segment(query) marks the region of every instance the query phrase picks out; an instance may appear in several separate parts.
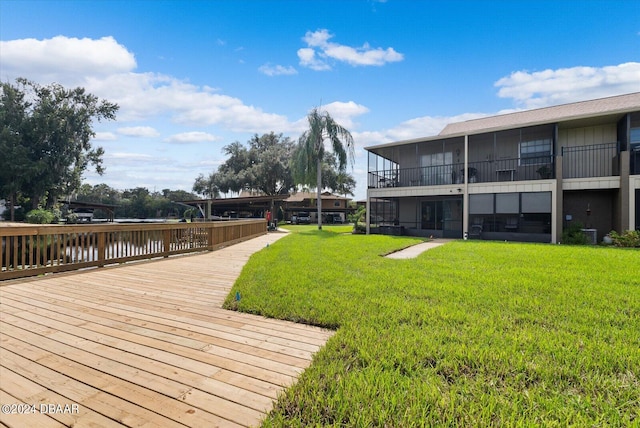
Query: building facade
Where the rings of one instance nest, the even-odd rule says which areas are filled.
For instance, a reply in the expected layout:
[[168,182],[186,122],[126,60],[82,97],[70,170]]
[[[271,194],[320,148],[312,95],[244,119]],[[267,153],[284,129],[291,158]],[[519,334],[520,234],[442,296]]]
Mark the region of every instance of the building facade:
[[368,147],[367,230],[371,233],[388,233],[435,237],[468,238],[560,243],[563,229],[572,224],[579,224],[596,243],[612,230],[620,231],[640,229],[640,92],[623,95],[448,124],[438,136],[396,142]]

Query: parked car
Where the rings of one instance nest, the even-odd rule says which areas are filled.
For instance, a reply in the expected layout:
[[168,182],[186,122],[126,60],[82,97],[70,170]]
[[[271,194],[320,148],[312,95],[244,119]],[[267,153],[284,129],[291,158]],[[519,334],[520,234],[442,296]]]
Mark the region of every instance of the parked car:
[[325,222],[329,224],[342,224],[343,222],[342,218],[340,214],[332,213],[325,215]]
[[311,222],[311,218],[309,212],[298,212],[296,219],[296,224],[310,224]]
[[88,222],[88,223],[92,222],[92,221],[94,217],[94,210],[89,208],[78,208],[73,211],[77,219],[77,222]]

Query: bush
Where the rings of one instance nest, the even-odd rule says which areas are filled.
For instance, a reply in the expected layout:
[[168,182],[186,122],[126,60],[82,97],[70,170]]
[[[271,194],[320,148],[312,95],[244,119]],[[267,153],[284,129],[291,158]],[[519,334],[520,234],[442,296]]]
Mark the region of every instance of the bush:
[[366,224],[359,223],[355,223],[353,229],[353,233],[357,233],[362,234],[366,233]]
[[348,221],[357,225],[357,223],[366,221],[365,220],[366,210],[366,206],[361,206],[356,210],[357,211],[353,214],[348,215]]
[[38,209],[30,211],[26,214],[25,220],[29,223],[36,224],[50,224],[54,221],[55,217],[53,213],[49,211],[42,209]]
[[612,240],[613,244],[618,247],[640,247],[640,231],[627,230],[623,233],[619,234],[615,231],[611,231],[609,234]]
[[66,214],[65,219],[67,224],[75,224],[79,222],[79,218],[77,214],[71,211]]
[[586,234],[582,231],[583,227],[582,223],[577,222],[571,224],[568,228],[563,229],[562,240],[562,244],[575,245],[588,245],[590,242]]

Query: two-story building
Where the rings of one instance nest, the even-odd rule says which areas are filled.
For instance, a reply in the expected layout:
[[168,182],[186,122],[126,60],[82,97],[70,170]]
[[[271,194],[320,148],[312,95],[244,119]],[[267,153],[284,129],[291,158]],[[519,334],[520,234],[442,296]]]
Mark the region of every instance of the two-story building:
[[438,136],[396,142],[368,147],[367,231],[375,233],[401,233],[409,235],[459,238],[466,237],[487,239],[559,243],[564,228],[573,222],[578,222],[597,243],[611,230],[622,231],[640,228],[640,92],[623,95],[507,114],[448,124]]

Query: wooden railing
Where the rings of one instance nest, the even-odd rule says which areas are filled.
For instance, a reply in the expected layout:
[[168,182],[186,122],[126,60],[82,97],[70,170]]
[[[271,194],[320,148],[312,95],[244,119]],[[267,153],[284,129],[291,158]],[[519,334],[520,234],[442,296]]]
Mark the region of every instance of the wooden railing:
[[223,222],[189,223],[133,224],[46,225],[0,226],[0,259],[1,263],[0,280],[12,279],[54,272],[60,272],[154,258],[201,251],[209,251],[267,233],[266,219],[255,219]]

